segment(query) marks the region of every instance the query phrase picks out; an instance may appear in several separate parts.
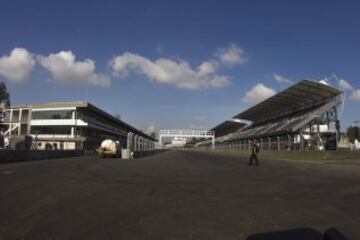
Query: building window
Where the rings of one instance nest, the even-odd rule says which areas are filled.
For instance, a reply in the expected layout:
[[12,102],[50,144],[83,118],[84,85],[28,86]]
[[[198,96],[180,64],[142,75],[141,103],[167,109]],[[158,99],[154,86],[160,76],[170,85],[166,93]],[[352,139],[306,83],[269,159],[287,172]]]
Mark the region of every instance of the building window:
[[72,115],[74,111],[75,110],[58,110],[40,111],[34,111],[33,109],[32,114],[32,119],[68,119],[72,119]]
[[66,135],[70,135],[71,133],[71,127],[69,126],[32,126],[31,129],[31,134],[53,134]]
[[52,145],[48,143],[46,143],[45,148],[45,150],[52,150]]

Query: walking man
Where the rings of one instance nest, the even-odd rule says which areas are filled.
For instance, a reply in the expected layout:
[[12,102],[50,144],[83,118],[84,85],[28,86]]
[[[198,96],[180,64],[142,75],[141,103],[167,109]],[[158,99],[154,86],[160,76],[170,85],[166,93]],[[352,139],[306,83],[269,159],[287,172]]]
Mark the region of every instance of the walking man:
[[251,144],[251,155],[249,160],[248,165],[253,165],[253,161],[255,161],[255,165],[258,166],[259,166],[259,162],[258,157],[259,147],[256,143],[256,142],[252,140],[250,144]]

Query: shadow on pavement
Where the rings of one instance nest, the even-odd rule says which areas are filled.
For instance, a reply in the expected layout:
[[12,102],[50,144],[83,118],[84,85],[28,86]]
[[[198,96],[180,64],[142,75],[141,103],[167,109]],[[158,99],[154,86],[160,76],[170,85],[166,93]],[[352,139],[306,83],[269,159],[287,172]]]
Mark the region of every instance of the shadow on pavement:
[[309,228],[300,228],[298,229],[297,229],[282,231],[266,233],[262,233],[251,235],[247,237],[247,240],[350,240],[344,236],[337,230],[333,228],[330,229],[325,232],[324,235],[317,231],[313,229]]

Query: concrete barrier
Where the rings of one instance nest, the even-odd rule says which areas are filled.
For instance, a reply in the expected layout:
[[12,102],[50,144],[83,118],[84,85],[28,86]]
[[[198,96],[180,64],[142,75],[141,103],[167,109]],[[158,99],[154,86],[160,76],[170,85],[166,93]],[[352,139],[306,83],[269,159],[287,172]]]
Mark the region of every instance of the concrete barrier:
[[53,150],[49,151],[45,150],[0,150],[0,163],[18,162],[21,161],[43,160],[46,159],[63,158],[80,156],[84,155],[84,151],[82,150]]

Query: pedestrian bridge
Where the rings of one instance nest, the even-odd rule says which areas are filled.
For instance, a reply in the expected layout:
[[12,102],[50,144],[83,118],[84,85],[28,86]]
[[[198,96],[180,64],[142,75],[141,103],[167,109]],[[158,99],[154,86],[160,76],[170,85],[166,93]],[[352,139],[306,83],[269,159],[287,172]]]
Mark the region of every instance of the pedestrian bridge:
[[193,138],[191,137],[199,138],[203,138],[212,139],[212,147],[214,150],[215,146],[215,133],[214,131],[204,130],[180,130],[173,129],[169,130],[160,130],[159,133],[159,143],[162,144],[162,139],[165,137],[174,137]]

